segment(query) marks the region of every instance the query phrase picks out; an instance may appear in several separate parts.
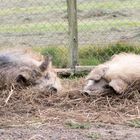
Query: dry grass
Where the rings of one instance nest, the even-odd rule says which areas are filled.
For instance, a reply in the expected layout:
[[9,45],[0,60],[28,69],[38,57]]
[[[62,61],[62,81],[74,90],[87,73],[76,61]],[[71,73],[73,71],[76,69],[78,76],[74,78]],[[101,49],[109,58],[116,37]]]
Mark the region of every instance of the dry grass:
[[14,90],[11,96],[6,100],[11,92],[10,90],[5,90],[1,91],[0,98],[0,122],[1,126],[6,126],[12,124],[20,124],[24,123],[29,124],[29,122],[46,122],[61,123],[65,124],[69,120],[73,120],[77,122],[84,122],[89,123],[94,122],[117,123],[122,124],[120,123],[125,123],[129,120],[132,120],[140,117],[140,95],[138,91],[134,91],[128,94],[128,93],[123,96],[117,95],[113,93],[108,94],[96,95],[89,97],[81,94],[79,90],[81,90],[83,83],[83,79],[64,80],[61,80],[66,90],[57,95],[51,95],[49,96],[45,94],[34,91],[30,88],[19,91]]

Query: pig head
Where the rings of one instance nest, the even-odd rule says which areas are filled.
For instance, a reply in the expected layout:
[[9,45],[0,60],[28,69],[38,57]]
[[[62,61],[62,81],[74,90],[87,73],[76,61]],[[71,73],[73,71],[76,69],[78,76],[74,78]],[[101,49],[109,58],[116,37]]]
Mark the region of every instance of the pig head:
[[0,80],[3,85],[1,85],[1,89],[2,88],[6,86],[14,84],[23,87],[32,86],[32,87],[40,92],[57,92],[61,90],[61,83],[59,78],[58,78],[56,73],[52,67],[52,62],[51,57],[45,57],[42,61],[38,61],[31,58],[31,56],[25,54],[21,55],[19,52],[19,55],[16,51],[16,55],[13,55],[13,53],[9,53],[0,55],[0,74],[1,80]]
[[109,84],[107,80],[105,78],[105,76],[104,78],[106,72],[108,68],[106,67],[100,66],[99,68],[98,66],[92,70],[88,75],[86,78],[86,83],[84,87],[83,92],[86,94],[97,93],[101,93],[109,90],[110,88],[109,89]]

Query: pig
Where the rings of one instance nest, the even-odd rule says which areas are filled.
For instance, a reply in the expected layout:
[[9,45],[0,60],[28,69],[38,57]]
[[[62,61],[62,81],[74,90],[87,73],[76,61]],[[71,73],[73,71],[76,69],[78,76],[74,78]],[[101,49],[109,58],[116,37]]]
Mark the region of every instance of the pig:
[[[138,55],[131,53],[122,53],[115,55],[108,61],[95,67],[88,75],[86,78],[86,83],[84,86],[83,92],[87,94],[100,93],[106,92],[113,91],[119,94],[123,94],[136,80],[138,84],[139,82],[140,84],[140,55]],[[140,85],[139,86],[136,87],[139,87]]]
[[53,68],[52,67],[52,60],[50,56],[43,57],[39,57],[33,53],[29,52],[26,50],[11,50],[9,51],[1,51],[0,54],[0,89],[8,88],[9,86],[20,87],[25,88],[29,86],[33,87],[33,89],[35,89],[40,92],[47,92],[54,93],[59,92],[62,88],[60,80],[57,76],[57,74]]

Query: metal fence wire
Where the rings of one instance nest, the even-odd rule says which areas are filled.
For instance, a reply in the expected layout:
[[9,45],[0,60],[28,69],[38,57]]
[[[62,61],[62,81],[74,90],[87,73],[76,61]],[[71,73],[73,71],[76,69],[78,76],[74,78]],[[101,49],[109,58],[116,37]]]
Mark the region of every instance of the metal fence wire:
[[140,1],[138,0],[88,0],[77,0],[78,18],[79,39],[79,45],[83,45],[102,44],[106,44],[115,43],[119,41],[135,42],[133,43],[140,42],[140,38],[137,37],[138,33],[140,33],[140,5]]
[[[0,0],[0,47],[32,47],[44,54],[49,54],[53,55],[54,59],[53,58],[54,64],[58,67],[66,67],[78,65],[96,65],[103,62],[108,59],[114,54],[124,51],[127,52],[132,51],[130,52],[140,53],[140,50],[138,46],[140,43],[140,0],[73,0],[31,0]],[[73,3],[76,9],[71,9],[72,11],[70,13],[69,8],[70,8],[68,2],[72,4]],[[71,21],[71,25],[68,19],[77,17],[74,22],[74,25]],[[78,40],[76,40],[76,34],[75,30],[78,29]],[[78,46],[78,49],[73,49]]]

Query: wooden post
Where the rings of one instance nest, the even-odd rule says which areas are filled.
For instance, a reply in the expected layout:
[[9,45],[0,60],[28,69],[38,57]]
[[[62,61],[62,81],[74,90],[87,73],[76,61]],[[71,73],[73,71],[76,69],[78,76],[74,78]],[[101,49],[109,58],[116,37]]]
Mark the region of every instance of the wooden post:
[[[96,67],[94,66],[75,66],[75,73],[74,74],[80,74],[78,75],[83,74],[87,74],[92,70],[94,70],[92,69]],[[65,68],[67,69],[55,69],[55,73],[56,71],[57,73],[60,77],[68,77],[72,75],[70,74],[73,74],[73,70],[69,68]]]
[[74,73],[76,69],[75,68],[75,67],[78,63],[78,38],[77,23],[77,0],[67,0],[67,5],[68,15],[69,31],[69,61],[71,69],[75,70],[74,71]]

